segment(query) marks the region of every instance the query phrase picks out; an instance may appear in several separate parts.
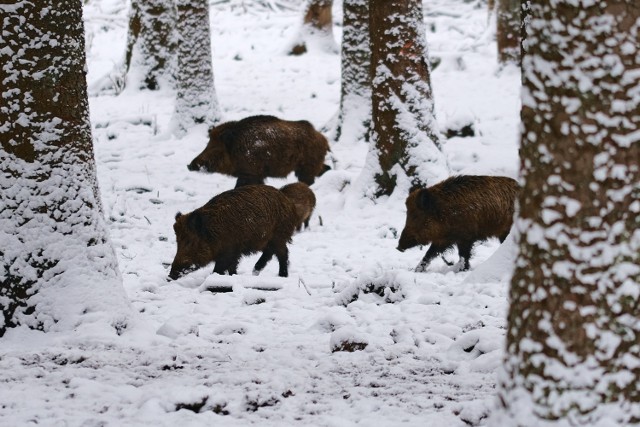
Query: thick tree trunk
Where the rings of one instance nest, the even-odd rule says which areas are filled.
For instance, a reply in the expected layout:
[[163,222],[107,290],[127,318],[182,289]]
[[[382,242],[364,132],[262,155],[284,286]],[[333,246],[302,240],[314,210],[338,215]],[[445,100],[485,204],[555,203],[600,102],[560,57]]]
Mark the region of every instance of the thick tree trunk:
[[396,186],[400,169],[413,186],[431,185],[447,176],[446,160],[441,152],[437,127],[435,119],[429,67],[425,57],[426,48],[421,0],[369,0],[370,20],[372,99],[372,135],[380,170],[375,173],[376,190],[375,196],[390,195]]
[[310,42],[320,45],[322,50],[331,51],[335,51],[335,42],[333,37],[332,0],[310,0],[307,7],[301,29],[296,41],[290,52],[291,55],[300,55],[306,53]]
[[173,33],[176,23],[176,11],[172,0],[132,0],[127,45],[125,56],[125,72],[129,76],[127,80],[132,80],[135,85],[142,89],[156,90],[160,88],[165,81],[171,81],[173,77],[174,61],[174,55],[176,48],[176,43]]
[[531,2],[522,69],[523,84],[522,177],[524,184],[516,227],[519,234],[519,251],[510,294],[505,369],[499,393],[502,409],[497,415],[496,425],[531,426],[564,425],[628,425],[640,423],[640,205],[640,74],[639,38],[640,4],[635,0],[619,0],[606,2]]
[[371,96],[369,26],[369,9],[368,0],[345,0],[343,6],[343,32],[341,62],[341,97],[339,111],[333,139],[338,142],[344,133],[350,142],[369,140],[371,117]]
[[521,56],[520,48],[521,16],[521,0],[498,0],[497,17],[497,36],[498,58],[500,63],[510,63],[519,64]]
[[212,125],[220,120],[220,114],[214,84],[211,48],[211,42],[208,0],[177,0],[179,42],[177,52],[178,69],[177,73],[177,95],[175,112],[173,119],[177,133],[182,134],[194,124],[201,123]]
[[117,267],[116,257],[110,244],[102,215],[96,178],[89,118],[85,74],[86,65],[81,0],[41,0],[10,5],[0,3],[0,45],[5,46],[0,51],[0,82],[2,102],[0,106],[0,165],[2,172],[0,183],[0,303],[0,336],[7,328],[22,324],[42,330],[75,328],[88,319],[97,320],[97,313],[102,312],[119,328],[124,326],[128,306]]

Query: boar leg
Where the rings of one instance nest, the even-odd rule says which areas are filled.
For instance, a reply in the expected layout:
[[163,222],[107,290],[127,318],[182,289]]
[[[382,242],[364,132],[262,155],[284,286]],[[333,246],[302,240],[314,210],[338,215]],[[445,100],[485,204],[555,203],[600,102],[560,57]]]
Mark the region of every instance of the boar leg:
[[261,256],[255,265],[253,270],[253,274],[257,276],[263,270],[266,265],[271,259],[273,257],[274,253],[273,249],[269,246],[267,246],[263,252]]
[[472,249],[474,242],[472,241],[465,241],[463,242],[457,242],[458,252],[460,259],[464,261],[463,267],[461,271],[465,271],[469,270],[470,266],[469,260],[470,260]]
[[229,275],[237,274],[237,268],[239,261],[240,256],[233,254],[230,255],[224,255],[217,258],[213,272],[222,275],[229,271]]
[[296,170],[295,174],[299,181],[304,183],[310,186],[314,183],[315,179],[315,177],[313,174],[309,173],[305,170]]
[[238,256],[230,263],[227,269],[229,275],[233,275],[237,274],[237,269],[239,264],[240,258],[240,256]]
[[285,242],[280,245],[278,245],[275,251],[275,254],[279,263],[279,277],[288,277],[288,249]]
[[264,184],[264,178],[259,177],[254,175],[239,174],[238,177],[235,188],[237,188],[248,185],[260,184]]
[[447,250],[450,245],[440,245],[432,244],[429,248],[421,261],[415,269],[416,272],[424,272],[431,261],[439,255]]

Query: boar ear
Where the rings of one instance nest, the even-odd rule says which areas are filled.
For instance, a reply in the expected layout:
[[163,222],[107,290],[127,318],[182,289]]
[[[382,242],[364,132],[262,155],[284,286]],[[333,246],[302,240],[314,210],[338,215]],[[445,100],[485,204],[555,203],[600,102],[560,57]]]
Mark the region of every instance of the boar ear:
[[219,139],[223,143],[228,153],[233,149],[236,133],[233,126],[232,127],[228,127],[221,131],[219,135]]
[[177,212],[175,216],[175,220],[177,221],[182,215],[181,212]]
[[428,189],[419,190],[416,200],[416,204],[418,208],[426,211],[431,211],[435,210],[435,199],[430,193]]
[[409,194],[413,193],[414,191],[419,190],[423,188],[423,185],[420,183],[412,183],[412,186],[410,187]]
[[195,211],[188,215],[187,223],[188,227],[195,232],[200,235],[206,234],[206,229],[204,225],[204,220],[200,212]]

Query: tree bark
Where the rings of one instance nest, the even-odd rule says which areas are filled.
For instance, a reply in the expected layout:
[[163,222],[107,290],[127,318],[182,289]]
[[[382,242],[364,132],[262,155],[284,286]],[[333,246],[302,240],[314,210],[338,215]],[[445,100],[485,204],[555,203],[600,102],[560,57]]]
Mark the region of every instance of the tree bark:
[[510,63],[519,64],[521,56],[520,47],[521,9],[521,0],[498,0],[497,17],[497,38],[498,56],[499,62],[503,64]]
[[176,25],[176,11],[172,0],[132,0],[126,51],[125,56],[125,73],[130,76],[133,67],[136,71],[134,83],[141,89],[158,90],[165,82],[173,80],[174,56],[176,45],[173,30]]
[[439,136],[435,119],[429,67],[425,57],[426,53],[422,7],[421,0],[369,0],[370,22],[372,101],[372,138],[380,168],[375,174],[375,197],[391,194],[396,187],[399,173],[403,173],[413,186],[431,185],[447,176],[446,160],[440,149]]
[[179,40],[177,52],[178,61],[176,106],[173,118],[177,134],[182,134],[190,127],[195,124],[202,123],[213,125],[221,119],[214,84],[211,47],[211,39],[208,0],[177,0],[178,26]]
[[369,9],[368,0],[345,0],[343,6],[343,33],[341,57],[341,96],[337,122],[333,139],[338,142],[347,128],[347,137],[352,141],[369,140],[371,120],[371,89],[370,66],[371,58],[369,40]]
[[114,252],[110,244],[103,218],[95,171],[85,75],[86,64],[81,0],[43,0],[0,5],[0,45],[5,46],[0,51],[0,82],[2,102],[0,106],[0,166],[3,174],[0,180],[0,298],[0,336],[9,328],[21,324],[43,330],[75,328],[88,319],[96,319],[96,312],[107,312],[115,327],[124,328],[128,308]]
[[640,423],[640,217],[640,77],[639,32],[640,26],[640,4],[634,0],[613,0],[608,2],[530,2],[525,54],[522,66],[523,89],[521,163],[524,186],[520,199],[520,214],[515,224],[519,239],[519,253],[511,285],[507,337],[507,352],[499,395],[502,409],[498,412],[496,425],[533,426],[562,425],[628,425]]

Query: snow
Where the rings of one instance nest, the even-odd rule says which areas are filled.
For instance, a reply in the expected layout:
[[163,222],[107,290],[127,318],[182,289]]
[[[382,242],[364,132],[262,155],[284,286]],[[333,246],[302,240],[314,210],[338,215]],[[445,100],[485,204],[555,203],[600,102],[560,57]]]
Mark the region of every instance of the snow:
[[[259,254],[241,259],[237,277],[213,275],[211,265],[170,283],[166,279],[176,248],[172,227],[176,211],[188,212],[235,185],[235,178],[191,172],[185,166],[206,146],[206,127],[198,124],[179,140],[170,131],[175,95],[172,91],[148,92],[130,86],[117,96],[99,91],[103,81],[122,60],[126,40],[127,8],[122,0],[92,0],[85,6],[91,115],[98,177],[104,210],[128,299],[137,314],[120,337],[86,327],[79,331],[43,333],[22,328],[10,330],[0,342],[0,425],[155,425],[257,425],[392,426],[400,424],[446,426],[484,425],[494,403],[497,366],[501,365],[507,306],[507,283],[513,265],[515,243],[492,240],[476,246],[470,272],[460,272],[436,258],[424,274],[411,271],[427,248],[398,252],[395,248],[405,220],[405,189],[375,202],[366,197],[371,171],[363,171],[369,149],[363,141],[350,140],[350,126],[344,128],[340,143],[332,145],[333,168],[312,185],[317,201],[310,228],[294,235],[290,250],[290,277],[278,278],[275,259],[256,278],[251,272]],[[340,55],[318,48],[296,58],[285,53],[299,28],[302,6],[290,2],[212,1],[211,20],[215,88],[223,121],[259,114],[272,114],[288,120],[308,119],[319,130],[336,115],[340,99]],[[441,129],[458,120],[472,118],[476,131],[475,137],[448,139],[443,146],[452,173],[518,176],[517,142],[520,94],[519,71],[514,67],[499,68],[486,5],[480,1],[436,0],[424,3],[429,53],[442,61],[432,74],[436,118]],[[367,344],[356,351],[335,351],[345,341]],[[296,178],[266,180],[277,188]],[[340,23],[341,4],[334,5],[334,18]]]

